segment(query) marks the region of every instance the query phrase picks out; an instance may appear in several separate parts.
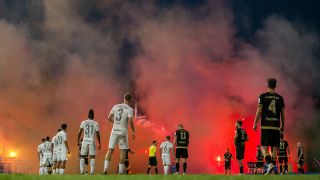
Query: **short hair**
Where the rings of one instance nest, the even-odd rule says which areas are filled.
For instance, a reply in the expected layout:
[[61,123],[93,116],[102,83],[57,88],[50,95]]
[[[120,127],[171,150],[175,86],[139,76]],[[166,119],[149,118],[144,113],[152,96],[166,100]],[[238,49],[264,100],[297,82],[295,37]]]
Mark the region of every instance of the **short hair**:
[[42,138],[41,141],[44,142],[45,140],[45,138]]
[[237,125],[238,123],[241,127],[242,125],[243,124],[241,120],[237,120]]
[[63,131],[60,129],[61,128],[57,129],[57,132]]
[[61,125],[61,129],[65,130],[66,128],[67,130],[67,123],[66,125],[65,123]]
[[152,143],[153,144],[157,142],[157,141],[154,140]]
[[283,139],[284,138],[284,134],[282,132],[280,135],[280,139]]
[[257,144],[257,148],[260,148],[262,146],[258,145]]
[[268,87],[272,89],[275,89],[277,85],[277,80],[274,78],[269,78],[267,82],[268,82]]
[[124,96],[124,99],[129,102],[131,102],[132,98],[132,96],[128,93],[127,92]]
[[44,139],[46,139],[46,141],[50,141],[50,137],[48,136]]
[[181,123],[177,126],[182,129],[184,128],[182,123]]
[[169,140],[170,140],[170,136],[166,136],[166,139]]
[[88,113],[88,117],[89,119],[93,119],[94,117],[94,110],[92,109],[90,109]]

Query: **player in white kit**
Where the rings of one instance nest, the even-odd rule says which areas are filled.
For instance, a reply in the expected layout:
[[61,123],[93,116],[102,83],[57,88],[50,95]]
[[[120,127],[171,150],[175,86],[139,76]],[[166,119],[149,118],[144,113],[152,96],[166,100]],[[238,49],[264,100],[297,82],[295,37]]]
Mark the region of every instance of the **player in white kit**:
[[38,145],[38,150],[37,148],[39,162],[40,162],[39,174],[42,175],[44,174],[44,168],[42,164],[43,154],[43,145],[45,142],[45,138],[44,138],[40,141],[42,141],[41,144]]
[[56,174],[64,174],[65,167],[67,159],[67,154],[70,154],[70,151],[68,146],[66,130],[67,130],[67,126],[66,124],[62,124],[61,126],[62,132],[61,130],[58,134],[57,132],[56,138],[58,142],[57,159]]
[[166,141],[162,142],[160,146],[161,153],[161,157],[163,162],[164,170],[164,174],[167,175],[169,170],[169,168],[171,164],[171,158],[170,154],[173,153],[173,145],[170,141],[170,136],[166,136]]
[[[54,174],[56,174],[57,160],[58,147],[58,142],[57,135],[55,135],[52,139],[51,141],[52,145],[53,153],[52,157],[53,161],[52,172]],[[58,133],[62,130],[60,129],[58,129],[57,132]]]
[[[83,121],[82,121],[78,135],[78,145],[81,143],[81,150],[80,155],[81,156],[80,163],[80,173],[84,175],[85,160],[85,156],[87,156],[89,150],[90,160],[90,174],[93,175],[94,173],[95,163],[96,147],[95,136],[97,136],[98,143],[98,149],[102,148],[101,147],[100,140],[99,126],[98,124],[94,119],[94,110],[90,108],[88,115],[88,119]],[[84,131],[84,136],[82,142],[81,142],[80,141],[81,136],[83,131]]]
[[119,170],[119,174],[124,174],[125,172],[125,155],[128,148],[129,150],[128,139],[128,124],[129,122],[132,132],[132,138],[135,139],[135,131],[133,121],[133,110],[129,105],[132,99],[131,95],[127,94],[126,94],[123,99],[124,103],[120,104],[114,106],[109,114],[108,119],[110,121],[113,123],[113,127],[111,132],[108,151],[105,158],[104,167],[104,174],[107,174],[107,171],[111,157],[114,151],[115,145],[119,144],[120,153]]
[[53,163],[52,160],[52,145],[50,139],[51,138],[47,136],[46,139],[45,143],[43,145],[43,154],[42,165],[44,168],[44,174],[48,174],[49,167],[50,169]]

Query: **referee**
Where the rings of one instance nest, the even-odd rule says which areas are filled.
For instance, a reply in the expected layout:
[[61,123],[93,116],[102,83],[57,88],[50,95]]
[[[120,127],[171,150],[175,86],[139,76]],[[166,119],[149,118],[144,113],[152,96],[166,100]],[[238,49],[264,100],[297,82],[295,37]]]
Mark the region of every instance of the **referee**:
[[157,141],[153,141],[151,146],[149,148],[149,165],[147,170],[147,174],[151,173],[150,172],[150,170],[153,166],[155,169],[155,173],[158,174],[157,161],[156,154],[157,146],[156,148],[157,144]]

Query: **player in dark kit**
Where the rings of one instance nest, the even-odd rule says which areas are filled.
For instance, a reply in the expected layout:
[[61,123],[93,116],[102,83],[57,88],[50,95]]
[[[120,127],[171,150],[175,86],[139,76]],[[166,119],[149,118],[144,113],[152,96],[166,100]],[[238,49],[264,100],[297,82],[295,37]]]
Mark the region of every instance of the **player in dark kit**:
[[[277,148],[280,143],[280,131],[284,131],[285,113],[285,106],[283,97],[275,92],[275,89],[277,85],[276,79],[268,79],[268,92],[261,94],[259,98],[259,105],[257,110],[256,117],[254,122],[253,129],[256,130],[257,128],[257,124],[261,117],[261,141],[262,151],[264,155],[266,161],[268,165],[268,168],[266,174],[269,174],[274,168],[276,162]],[[268,147],[271,147],[271,154],[269,154]]]
[[129,153],[134,154],[134,153],[131,149],[127,149],[126,153],[125,154],[125,168],[126,174],[129,174],[130,172],[130,168],[129,157]]
[[298,143],[298,164],[297,162],[298,166],[297,164],[298,168],[298,174],[304,174],[304,167],[303,169],[304,161],[304,150],[302,145],[299,141]]
[[262,152],[261,147],[259,144],[257,147],[256,159],[257,161],[256,165],[255,174],[262,174],[263,172],[262,168],[264,167],[264,157]]
[[[288,174],[288,154],[290,157],[290,151],[288,142],[284,140],[284,135],[282,134],[281,133],[280,138],[281,138],[279,147],[278,152],[278,159],[279,167],[281,175],[284,174]],[[284,166],[284,170],[283,168]]]
[[231,174],[231,157],[233,160],[233,155],[229,152],[229,148],[227,148],[227,150],[225,154],[224,153],[225,165],[225,175],[229,174],[230,176]]
[[186,174],[187,166],[188,151],[189,139],[189,132],[184,129],[182,124],[179,124],[178,126],[178,130],[176,131],[174,140],[174,144],[176,147],[175,159],[176,161],[176,168],[177,174],[179,174],[180,162],[180,158],[182,158],[183,162],[183,172],[184,176]]
[[242,160],[244,159],[245,147],[245,142],[248,141],[248,137],[246,132],[243,128],[242,130],[242,121],[240,120],[239,119],[236,123],[236,128],[234,141],[236,148],[236,158],[238,161],[239,166],[240,170],[240,175],[244,174],[243,173],[243,164]]

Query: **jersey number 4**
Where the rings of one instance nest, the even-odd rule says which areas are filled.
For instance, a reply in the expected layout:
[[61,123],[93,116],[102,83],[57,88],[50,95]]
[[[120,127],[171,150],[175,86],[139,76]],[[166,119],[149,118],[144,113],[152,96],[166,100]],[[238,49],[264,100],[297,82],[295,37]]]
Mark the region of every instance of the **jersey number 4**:
[[272,100],[268,108],[268,110],[275,114],[276,114],[276,100]]

